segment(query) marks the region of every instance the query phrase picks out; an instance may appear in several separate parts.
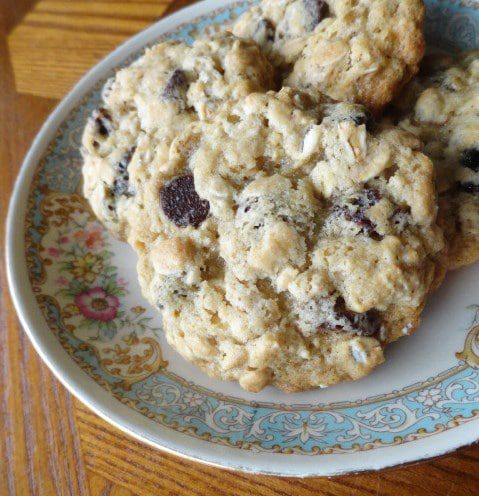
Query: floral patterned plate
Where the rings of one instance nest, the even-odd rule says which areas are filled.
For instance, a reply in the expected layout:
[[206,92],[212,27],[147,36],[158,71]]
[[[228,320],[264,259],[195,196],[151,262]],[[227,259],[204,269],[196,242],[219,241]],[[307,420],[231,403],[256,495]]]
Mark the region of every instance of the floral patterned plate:
[[[21,321],[38,352],[66,387],[102,417],[133,436],[152,445],[206,463],[248,471],[292,476],[329,475],[385,467],[439,455],[479,439],[479,264],[449,275],[443,287],[431,297],[419,332],[389,347],[386,364],[363,380],[326,389],[288,395],[270,388],[255,396],[240,389],[237,385],[211,380],[180,358],[164,341],[159,315],[142,299],[135,273],[135,255],[129,247],[113,240],[91,214],[79,192],[81,162],[79,152],[81,129],[89,112],[99,103],[101,85],[114,69],[136,58],[144,47],[162,38],[179,38],[190,42],[197,33],[213,29],[243,11],[249,3],[205,0],[156,24],[115,51],[81,80],[44,125],[25,160],[12,197],[8,221],[7,252],[10,286]],[[474,2],[427,1],[427,32],[430,43],[452,48],[472,48],[478,44],[479,5]]]

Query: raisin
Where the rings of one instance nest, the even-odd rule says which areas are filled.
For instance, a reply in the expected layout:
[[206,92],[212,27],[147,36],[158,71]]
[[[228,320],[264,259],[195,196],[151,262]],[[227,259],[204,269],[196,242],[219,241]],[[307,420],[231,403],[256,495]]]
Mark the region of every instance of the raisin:
[[466,182],[468,183],[459,183],[459,189],[464,192],[472,194],[479,194],[479,184],[475,184],[471,182]]
[[113,193],[118,196],[132,196],[133,194],[129,188],[129,177],[128,166],[131,160],[136,149],[136,147],[132,147],[131,149],[126,152],[120,160],[114,167],[119,173],[119,177],[114,181],[113,188]]
[[260,45],[263,45],[267,42],[274,42],[275,30],[274,26],[271,21],[265,18],[263,18],[258,21],[253,36],[254,40]]
[[311,19],[310,23],[307,27],[308,30],[311,31],[325,18],[329,15],[329,7],[327,2],[323,0],[303,0],[303,4],[307,13]]
[[474,171],[475,172],[479,172],[479,148],[473,147],[466,149],[462,152],[460,160],[461,165]]
[[208,201],[200,198],[195,189],[194,184],[194,179],[192,175],[184,175],[176,178],[164,186],[160,191],[160,201],[161,207],[167,218],[173,222],[177,227],[186,227],[190,225],[197,228],[207,217],[209,212],[210,206]]
[[104,108],[100,108],[95,111],[93,116],[96,128],[96,130],[100,135],[104,137],[108,137],[112,130],[112,121],[110,113]]
[[183,95],[187,80],[185,72],[180,69],[175,69],[171,75],[161,95],[163,98],[171,100],[178,99],[183,99]]
[[356,334],[363,336],[373,336],[378,334],[381,329],[380,315],[378,311],[371,309],[364,313],[357,313],[348,309],[343,298],[339,297],[335,302],[334,309],[335,318],[341,321],[344,321],[344,324],[337,324],[335,327],[336,330],[352,331]]
[[364,112],[359,112],[351,115],[351,119],[356,126],[365,125],[368,132],[373,132],[376,126],[375,120],[373,116],[369,111],[370,110],[365,109]]

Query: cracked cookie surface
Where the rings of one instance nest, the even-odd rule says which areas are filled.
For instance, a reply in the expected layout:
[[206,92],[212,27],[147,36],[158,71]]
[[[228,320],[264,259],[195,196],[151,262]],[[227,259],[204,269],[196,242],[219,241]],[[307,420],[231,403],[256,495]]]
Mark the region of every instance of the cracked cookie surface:
[[346,101],[364,104],[375,113],[379,112],[417,72],[424,52],[423,24],[424,8],[421,0],[264,0],[239,17],[232,29],[233,33],[242,37],[255,39],[273,63],[283,74],[285,85],[308,90],[318,90],[339,101]]
[[280,93],[252,94],[238,103],[225,103],[210,122],[194,122],[172,143],[168,164],[151,178],[142,227],[135,234],[140,259],[138,269],[142,290],[149,301],[160,309],[168,342],[183,356],[215,378],[238,381],[246,390],[257,391],[270,384],[291,392],[362,378],[383,361],[383,346],[416,328],[424,302],[433,282],[437,261],[443,247],[442,234],[437,225],[433,167],[429,159],[418,151],[422,143],[410,133],[391,126],[375,126],[369,112],[360,105],[312,101],[308,96],[284,87]]
[[83,165],[84,193],[98,218],[118,238],[127,240],[132,225],[140,215],[144,206],[141,202],[143,184],[147,183],[153,172],[167,162],[171,142],[190,122],[209,118],[219,105],[225,101],[239,99],[252,92],[270,90],[273,85],[273,69],[254,42],[236,38],[231,35],[223,35],[208,39],[197,40],[192,46],[172,41],[161,43],[147,50],[143,56],[128,67],[119,71],[107,84],[103,91],[103,101],[101,107],[94,111],[85,129],[83,137]]
[[408,86],[401,101],[403,116],[399,125],[417,135],[425,143],[424,151],[432,160],[436,168],[440,203],[445,211],[449,225],[448,230],[452,240],[448,257],[450,268],[454,269],[474,262],[479,259],[479,51],[462,54],[458,57],[436,55],[429,57],[426,61],[421,75]]

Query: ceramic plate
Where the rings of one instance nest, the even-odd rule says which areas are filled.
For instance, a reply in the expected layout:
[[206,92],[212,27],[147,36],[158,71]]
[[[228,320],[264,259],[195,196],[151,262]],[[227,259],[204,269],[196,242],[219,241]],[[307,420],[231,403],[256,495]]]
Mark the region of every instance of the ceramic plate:
[[[211,380],[181,358],[166,343],[158,314],[142,298],[135,274],[136,257],[129,247],[112,239],[91,214],[78,189],[81,174],[80,139],[86,117],[99,102],[101,86],[114,70],[138,57],[144,47],[162,39],[175,38],[190,42],[199,32],[210,31],[243,11],[249,3],[205,0],[158,23],[120,47],[82,79],[44,125],[25,160],[13,194],[8,221],[7,244],[9,280],[16,307],[24,327],[40,355],[67,388],[103,418],[145,443],[209,464],[252,472],[294,476],[327,475],[381,468],[437,456],[479,439],[479,264],[449,275],[441,289],[431,297],[419,332],[388,347],[386,363],[364,380],[327,389],[288,395],[271,388],[252,395],[233,384]],[[448,48],[474,48],[478,42],[479,2],[427,1],[427,33],[430,45],[439,43]]]

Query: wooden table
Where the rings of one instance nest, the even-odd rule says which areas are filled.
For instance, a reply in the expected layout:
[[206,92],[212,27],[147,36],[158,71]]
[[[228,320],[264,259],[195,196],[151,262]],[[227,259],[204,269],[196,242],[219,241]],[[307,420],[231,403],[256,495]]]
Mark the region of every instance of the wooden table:
[[[425,463],[377,473],[328,479],[299,480],[238,474],[208,467],[154,450],[126,436],[100,419],[69,394],[52,375],[33,350],[20,326],[8,293],[4,265],[0,264],[0,424],[0,495],[70,495],[115,496],[136,494],[149,495],[287,495],[291,494],[352,495],[368,494],[395,495],[425,494],[446,496],[479,494],[479,446],[471,447],[453,455]],[[2,169],[0,175],[0,247],[4,248],[4,217],[13,183],[23,157],[44,119],[70,87],[87,69],[121,42],[157,19],[189,2],[168,0],[0,0],[0,153]]]

